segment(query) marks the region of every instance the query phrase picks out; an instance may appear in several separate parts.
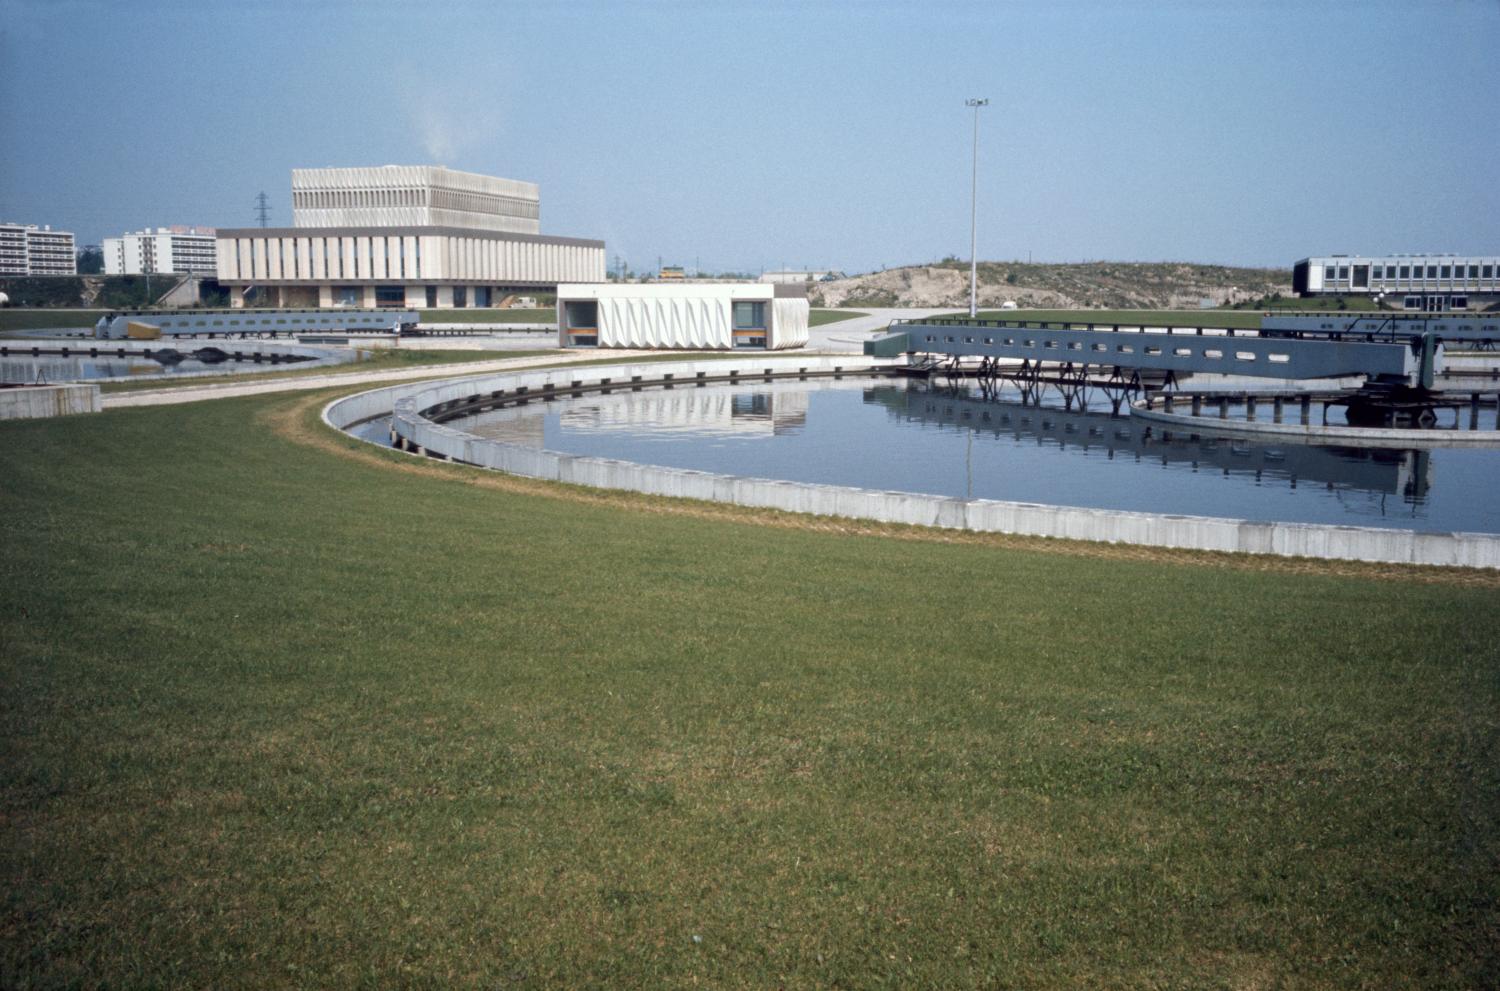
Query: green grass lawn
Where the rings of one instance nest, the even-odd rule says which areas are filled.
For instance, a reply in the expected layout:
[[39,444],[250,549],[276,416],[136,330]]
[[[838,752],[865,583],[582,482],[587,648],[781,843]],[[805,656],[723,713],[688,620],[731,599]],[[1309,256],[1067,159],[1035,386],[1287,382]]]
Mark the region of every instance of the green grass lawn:
[[1206,555],[1077,550],[1066,544],[873,528],[755,525],[755,513],[521,482],[326,438],[314,420],[324,392],[0,424],[0,715],[4,885],[0,983],[7,987],[818,987],[1481,988],[1500,974],[1500,616],[1495,578],[1397,569],[1253,566]]
[[[1360,295],[1339,297],[1284,297],[1280,299],[1260,301],[1264,309],[1275,310],[1325,312],[1340,312],[1347,311],[1370,312],[1379,310],[1379,306],[1373,297]],[[1247,303],[1245,308],[1251,308]],[[1453,314],[1442,314],[1448,316]]]
[[216,383],[239,383],[274,379],[384,371],[426,366],[435,366],[537,356],[553,352],[545,350],[502,351],[402,349],[377,349],[365,360],[341,365],[309,367],[298,364],[277,366],[277,370],[213,376],[195,376],[174,380],[163,379],[141,380],[110,380],[100,382],[101,392],[107,393],[203,386]]
[[100,309],[24,309],[0,308],[0,332],[17,330],[61,328],[92,328],[101,316],[111,311]]
[[810,310],[809,321],[809,326],[819,326],[843,321],[869,315],[865,312],[856,310],[820,309],[815,309]]

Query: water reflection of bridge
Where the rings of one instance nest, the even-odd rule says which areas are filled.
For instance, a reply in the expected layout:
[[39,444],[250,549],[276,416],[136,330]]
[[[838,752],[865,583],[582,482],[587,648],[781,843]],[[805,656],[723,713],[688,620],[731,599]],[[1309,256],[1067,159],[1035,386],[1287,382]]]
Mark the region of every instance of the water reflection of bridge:
[[1126,458],[1200,470],[1217,470],[1226,475],[1249,476],[1259,480],[1285,480],[1292,486],[1311,483],[1337,489],[1349,489],[1401,496],[1406,502],[1423,502],[1428,488],[1429,452],[1271,444],[1155,430],[1148,425],[1110,412],[1108,402],[1101,411],[1072,410],[1004,397],[988,398],[966,389],[924,389],[914,384],[909,388],[881,385],[865,388],[864,402],[885,406],[892,415],[909,421],[971,430],[1019,441],[1030,440],[1109,459]]

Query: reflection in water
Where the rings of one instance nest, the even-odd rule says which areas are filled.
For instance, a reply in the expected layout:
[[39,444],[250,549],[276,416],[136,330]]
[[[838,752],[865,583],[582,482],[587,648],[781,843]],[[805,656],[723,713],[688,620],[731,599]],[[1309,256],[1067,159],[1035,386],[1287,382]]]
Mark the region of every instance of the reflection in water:
[[587,397],[571,403],[559,415],[559,421],[565,429],[682,432],[705,437],[720,435],[747,436],[772,436],[801,427],[805,423],[808,405],[808,388],[804,383],[793,389],[759,388],[753,392],[726,393],[719,390],[693,388]]
[[72,356],[48,355],[38,356],[0,355],[0,382],[27,384],[53,384],[65,382],[90,381],[211,371],[220,372],[255,370],[277,368],[294,363],[299,367],[309,367],[315,360],[292,360],[285,357],[274,363],[268,360],[256,363],[248,360],[208,361],[187,357],[175,362],[162,362],[144,356]]
[[1500,451],[1448,449],[1421,452],[1323,447],[1242,439],[1216,439],[1150,429],[1122,415],[1113,415],[1108,399],[1066,410],[1056,393],[1025,403],[1003,390],[990,399],[967,387],[952,392],[898,379],[849,378],[841,380],[778,381],[618,391],[528,404],[450,421],[450,427],[534,448],[728,474],[900,491],[1160,513],[1500,533]]
[[618,390],[605,394],[594,394],[542,404],[533,403],[496,410],[449,422],[450,426],[484,437],[537,447],[543,446],[543,428],[548,416],[555,418],[556,427],[565,432],[605,432],[632,435],[644,441],[701,438],[768,438],[797,432],[805,426],[812,394],[834,390],[859,391],[866,387],[867,380],[841,379],[816,383],[781,381],[729,387],[679,387],[668,389]]
[[1125,413],[1081,412],[1004,398],[986,398],[975,392],[914,388],[877,387],[865,390],[865,402],[883,406],[901,418],[1053,444],[1103,456],[1155,460],[1163,466],[1181,466],[1193,471],[1219,470],[1225,475],[1251,475],[1255,481],[1284,480],[1293,488],[1300,483],[1394,495],[1418,505],[1426,499],[1431,452],[1264,443],[1251,440],[1217,438],[1166,431],[1130,419]]

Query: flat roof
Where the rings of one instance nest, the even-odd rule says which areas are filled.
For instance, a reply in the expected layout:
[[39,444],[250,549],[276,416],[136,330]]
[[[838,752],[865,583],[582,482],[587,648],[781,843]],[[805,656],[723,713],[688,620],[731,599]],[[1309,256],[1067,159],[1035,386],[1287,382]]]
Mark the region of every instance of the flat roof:
[[305,237],[414,236],[447,236],[553,245],[605,248],[605,242],[601,240],[559,236],[540,235],[457,227],[419,226],[391,226],[387,227],[337,227],[219,228],[216,239]]

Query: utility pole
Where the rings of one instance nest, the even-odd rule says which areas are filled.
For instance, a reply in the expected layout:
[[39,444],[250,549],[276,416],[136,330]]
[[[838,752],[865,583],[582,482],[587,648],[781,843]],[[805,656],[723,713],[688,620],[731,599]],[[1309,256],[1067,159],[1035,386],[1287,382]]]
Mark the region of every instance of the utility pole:
[[268,227],[268,221],[270,208],[267,194],[263,191],[256,196],[256,207],[255,211],[257,216],[259,227],[264,228]]
[[973,136],[973,157],[971,187],[971,282],[970,319],[977,317],[977,142],[978,113],[980,108],[988,105],[988,98],[976,99],[967,99],[965,105],[974,109]]

